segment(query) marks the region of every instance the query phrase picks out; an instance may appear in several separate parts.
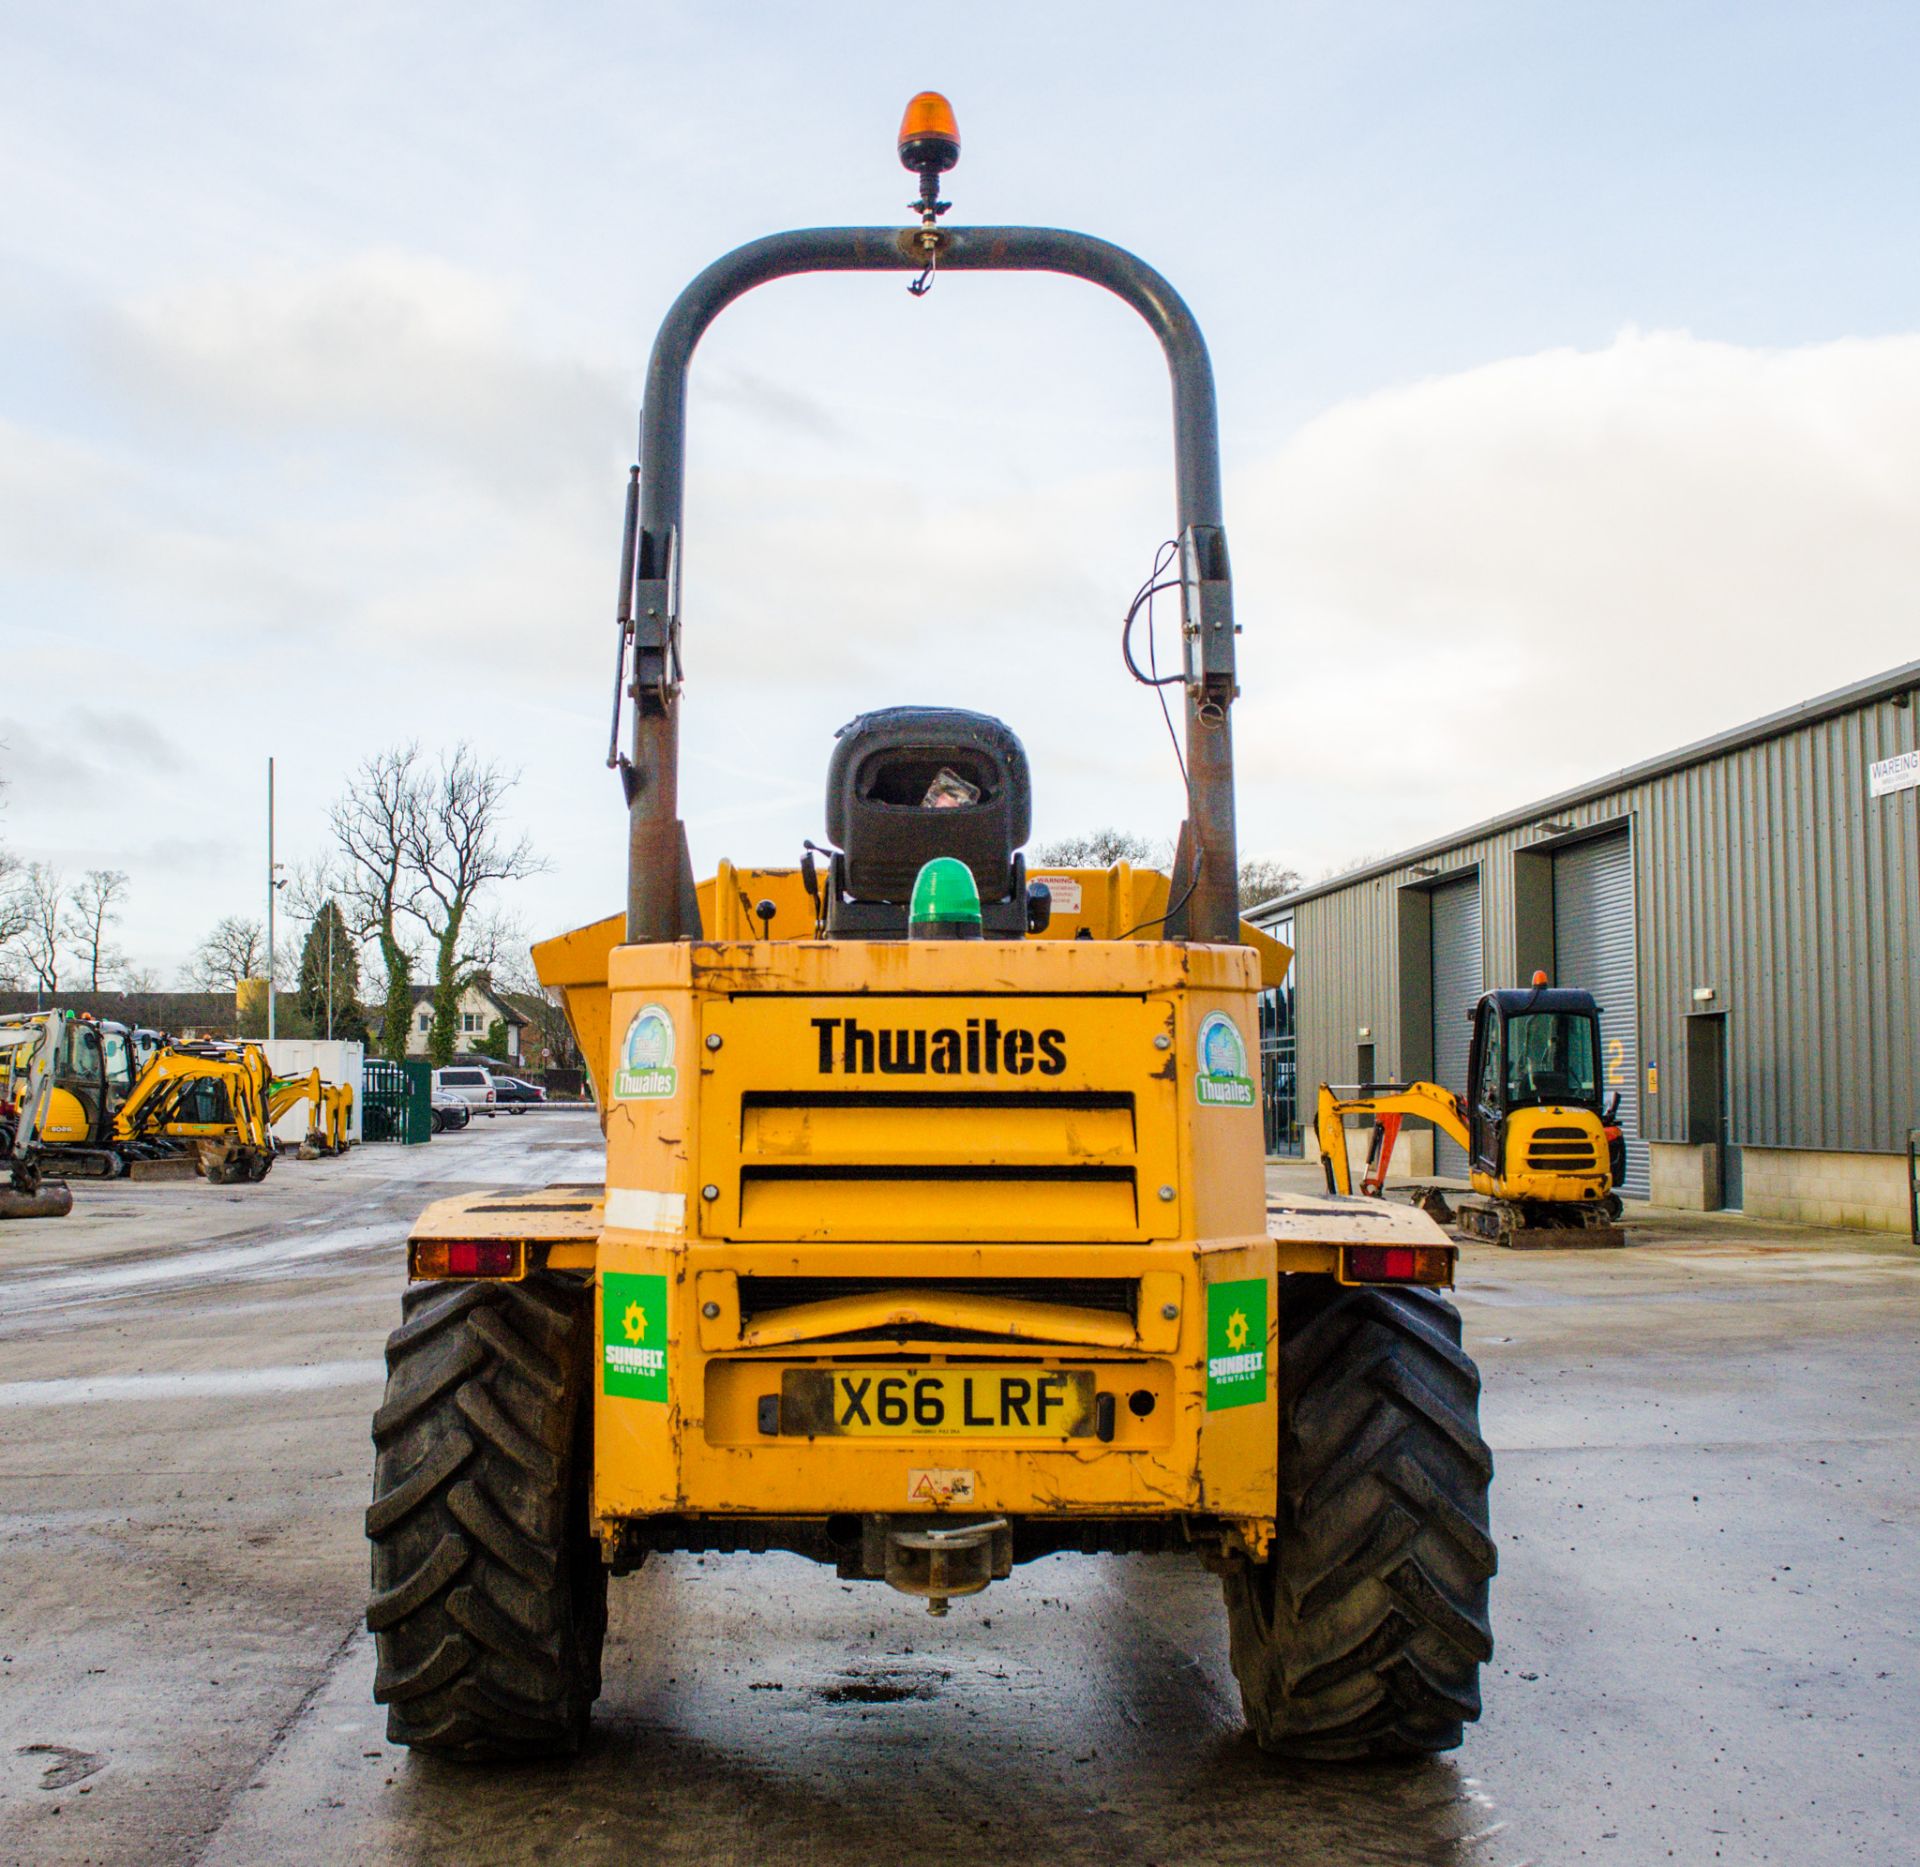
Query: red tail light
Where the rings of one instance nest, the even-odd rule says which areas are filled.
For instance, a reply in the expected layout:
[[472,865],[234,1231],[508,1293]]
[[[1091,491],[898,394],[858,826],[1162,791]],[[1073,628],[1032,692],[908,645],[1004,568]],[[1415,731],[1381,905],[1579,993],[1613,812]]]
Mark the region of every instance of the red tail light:
[[1422,1246],[1346,1246],[1341,1249],[1340,1281],[1349,1284],[1415,1284],[1451,1287],[1455,1254],[1452,1246]]
[[411,1275],[414,1280],[465,1278],[517,1279],[524,1273],[523,1244],[516,1240],[445,1240],[431,1239],[410,1244]]

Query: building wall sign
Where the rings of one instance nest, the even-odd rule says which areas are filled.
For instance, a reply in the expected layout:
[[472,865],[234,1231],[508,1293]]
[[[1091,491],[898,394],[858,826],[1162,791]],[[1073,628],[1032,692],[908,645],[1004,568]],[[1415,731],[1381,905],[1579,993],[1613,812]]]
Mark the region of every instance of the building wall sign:
[[1887,759],[1876,761],[1870,766],[1870,796],[1878,797],[1913,788],[1920,788],[1920,749],[1899,754]]

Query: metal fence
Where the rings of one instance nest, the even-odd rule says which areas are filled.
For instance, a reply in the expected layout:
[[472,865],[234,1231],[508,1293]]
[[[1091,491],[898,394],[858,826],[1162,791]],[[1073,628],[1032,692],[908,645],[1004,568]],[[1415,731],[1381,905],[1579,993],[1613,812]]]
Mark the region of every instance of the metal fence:
[[363,1139],[367,1142],[424,1143],[431,1137],[431,1066],[424,1061],[395,1062],[387,1059],[368,1059],[363,1068]]

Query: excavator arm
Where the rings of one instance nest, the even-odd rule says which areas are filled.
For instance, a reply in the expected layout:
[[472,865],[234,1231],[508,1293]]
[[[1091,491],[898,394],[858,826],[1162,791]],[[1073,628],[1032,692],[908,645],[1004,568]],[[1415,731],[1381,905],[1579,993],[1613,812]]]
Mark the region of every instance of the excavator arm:
[[1370,1115],[1375,1122],[1361,1192],[1377,1198],[1382,1191],[1401,1124],[1409,1115],[1429,1120],[1464,1148],[1470,1146],[1464,1100],[1436,1083],[1420,1082],[1409,1085],[1365,1085],[1345,1093],[1323,1083],[1318,1090],[1315,1131],[1330,1194],[1349,1194],[1353,1190],[1343,1120],[1348,1115]]
[[302,1145],[301,1159],[344,1151],[349,1144],[348,1135],[351,1120],[353,1091],[349,1084],[329,1085],[323,1079],[317,1066],[304,1076],[275,1079],[269,1087],[267,1117],[269,1128],[304,1101],[309,1105],[309,1128]]

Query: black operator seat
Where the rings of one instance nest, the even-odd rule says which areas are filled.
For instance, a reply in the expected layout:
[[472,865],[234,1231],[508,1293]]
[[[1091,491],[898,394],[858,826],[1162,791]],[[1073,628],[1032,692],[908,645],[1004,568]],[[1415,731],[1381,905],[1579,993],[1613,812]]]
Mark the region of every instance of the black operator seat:
[[1021,938],[1030,926],[1024,858],[1019,852],[1032,829],[1029,770],[1025,750],[1012,730],[993,716],[953,708],[897,707],[862,714],[838,730],[827,780],[827,828],[834,850],[827,901],[827,932],[831,937],[905,938],[913,886],[923,864],[937,856],[955,857],[968,865],[980,894],[984,937]]

